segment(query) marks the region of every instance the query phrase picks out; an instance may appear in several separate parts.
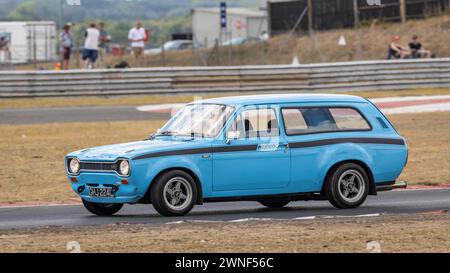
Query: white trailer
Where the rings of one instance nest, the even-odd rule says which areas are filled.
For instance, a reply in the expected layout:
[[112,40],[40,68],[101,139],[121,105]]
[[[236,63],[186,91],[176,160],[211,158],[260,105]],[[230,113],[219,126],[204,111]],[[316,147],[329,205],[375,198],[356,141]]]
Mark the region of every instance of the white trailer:
[[35,22],[0,22],[0,39],[3,39],[3,44],[6,39],[7,43],[0,48],[0,63],[26,63],[44,61],[55,61],[57,58],[57,40],[58,40],[55,23],[50,21],[37,21]]
[[265,11],[247,9],[245,8],[227,8],[227,29],[221,29],[220,22],[220,8],[196,8],[192,10],[192,23],[194,39],[199,43],[209,47],[215,46],[216,39],[219,43],[238,38],[247,38],[260,37],[263,32],[267,32],[268,26],[267,19],[267,15]]

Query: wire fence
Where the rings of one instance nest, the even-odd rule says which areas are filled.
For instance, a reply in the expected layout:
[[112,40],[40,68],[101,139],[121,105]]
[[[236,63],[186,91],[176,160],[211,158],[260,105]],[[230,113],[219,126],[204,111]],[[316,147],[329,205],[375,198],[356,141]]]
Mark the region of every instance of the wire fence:
[[[255,36],[239,44],[221,45],[218,40],[208,48],[193,46],[180,50],[165,50],[164,45],[166,41],[160,41],[156,48],[146,50],[142,57],[136,58],[132,55],[132,50],[127,42],[119,43],[113,41],[108,46],[108,50],[101,54],[96,66],[98,68],[133,67],[210,66],[272,65],[296,63],[310,63],[386,59],[387,49],[392,35],[397,34],[401,36],[401,43],[406,46],[413,35],[418,35],[423,45],[439,57],[449,56],[450,46],[445,38],[450,28],[449,19],[431,18],[416,23],[394,24],[388,27],[378,20],[364,21],[366,12],[373,12],[378,7],[371,7],[365,11],[364,6],[358,2],[361,6],[360,13],[360,20],[363,27],[357,28],[308,32],[308,10],[301,9],[290,11],[291,17],[286,16],[284,29],[268,41]],[[14,48],[10,47],[9,52],[0,50],[0,70],[50,70],[59,69],[58,64],[61,58],[61,54],[57,52],[57,33],[36,35],[45,38],[30,39],[25,43]],[[79,37],[75,42],[69,69],[82,69],[84,65],[81,59],[84,37]],[[411,1],[407,0],[406,9],[411,16],[421,10],[426,14],[426,10],[423,6],[423,0]],[[326,17],[332,7],[334,2],[326,4],[321,0],[316,2],[316,14]],[[393,5],[398,10],[398,0],[383,1],[382,10],[386,10]],[[433,3],[439,3],[443,5],[450,0],[429,0],[427,5],[433,7]],[[269,8],[270,24],[274,24],[276,17]],[[23,52],[21,59],[26,59],[23,63],[18,63],[19,56],[13,52]],[[36,42],[36,40],[49,41],[50,47],[41,45],[46,42]],[[203,44],[201,40],[196,42],[194,34],[194,43]],[[345,17],[355,20],[348,13]],[[387,10],[383,17],[389,18]],[[281,10],[278,15],[287,15]],[[331,20],[338,26],[338,21]],[[312,21],[319,23],[318,18]],[[326,20],[322,18],[324,25]]]

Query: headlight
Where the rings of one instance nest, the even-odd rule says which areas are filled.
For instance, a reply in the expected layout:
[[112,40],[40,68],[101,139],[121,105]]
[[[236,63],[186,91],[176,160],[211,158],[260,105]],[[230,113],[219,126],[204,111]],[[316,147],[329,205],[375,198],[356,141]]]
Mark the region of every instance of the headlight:
[[80,169],[80,165],[78,160],[76,158],[72,158],[71,160],[70,158],[69,167],[69,172],[73,174],[77,174],[78,173]]
[[119,174],[121,175],[125,175],[123,176],[129,175],[130,171],[130,165],[128,161],[127,160],[124,160],[120,161],[119,170]]

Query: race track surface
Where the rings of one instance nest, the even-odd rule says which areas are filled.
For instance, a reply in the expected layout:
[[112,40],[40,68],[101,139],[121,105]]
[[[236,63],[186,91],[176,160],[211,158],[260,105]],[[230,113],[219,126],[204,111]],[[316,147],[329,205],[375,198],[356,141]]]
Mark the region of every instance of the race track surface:
[[208,203],[202,206],[196,206],[190,214],[184,217],[163,217],[156,213],[151,205],[127,205],[114,217],[99,217],[91,215],[80,205],[53,206],[41,207],[8,207],[0,208],[0,229],[15,229],[38,228],[52,226],[68,227],[91,226],[126,223],[135,224],[165,224],[180,221],[239,221],[240,219],[251,218],[291,219],[304,217],[349,216],[357,216],[371,214],[411,214],[450,210],[450,189],[429,189],[427,190],[403,190],[381,193],[377,196],[370,196],[364,205],[358,209],[348,210],[340,210],[333,207],[326,201],[295,202],[283,209],[267,209],[255,202]]
[[41,108],[19,109],[8,109],[0,110],[0,124],[36,124],[45,123],[68,122],[83,122],[116,121],[139,120],[167,120],[170,118],[170,114],[164,113],[153,113],[138,111],[135,106],[95,106],[93,107],[77,107],[55,108]]
[[[167,120],[171,117],[171,113],[175,113],[183,104],[152,104],[154,105],[132,106],[101,106],[79,107],[51,108],[11,109],[4,109],[0,110],[0,124],[32,124],[62,122],[84,122],[107,121],[149,120]],[[450,111],[450,95],[440,95],[436,96],[420,96],[398,97],[392,97],[373,99],[371,100],[386,114],[417,113],[425,112],[446,111]]]

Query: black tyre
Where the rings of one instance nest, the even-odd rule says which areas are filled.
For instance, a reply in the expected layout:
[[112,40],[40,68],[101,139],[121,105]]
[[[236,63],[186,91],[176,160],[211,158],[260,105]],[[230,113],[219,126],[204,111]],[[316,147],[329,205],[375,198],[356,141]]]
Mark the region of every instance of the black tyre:
[[257,202],[261,203],[260,204],[266,207],[271,208],[280,208],[284,207],[291,202],[288,200],[262,200]]
[[197,201],[198,191],[195,183],[192,177],[184,171],[178,170],[173,170],[163,174],[155,181],[150,194],[152,203],[155,209],[161,214],[165,216],[181,216],[185,215],[191,211]]
[[325,193],[330,203],[334,206],[341,209],[354,208],[361,206],[367,198],[369,190],[369,179],[367,173],[360,165],[352,163],[346,163],[334,168],[325,182]]
[[95,203],[87,201],[83,199],[82,200],[83,204],[86,209],[93,214],[100,216],[109,216],[113,215],[119,211],[123,206],[123,204],[113,204]]

